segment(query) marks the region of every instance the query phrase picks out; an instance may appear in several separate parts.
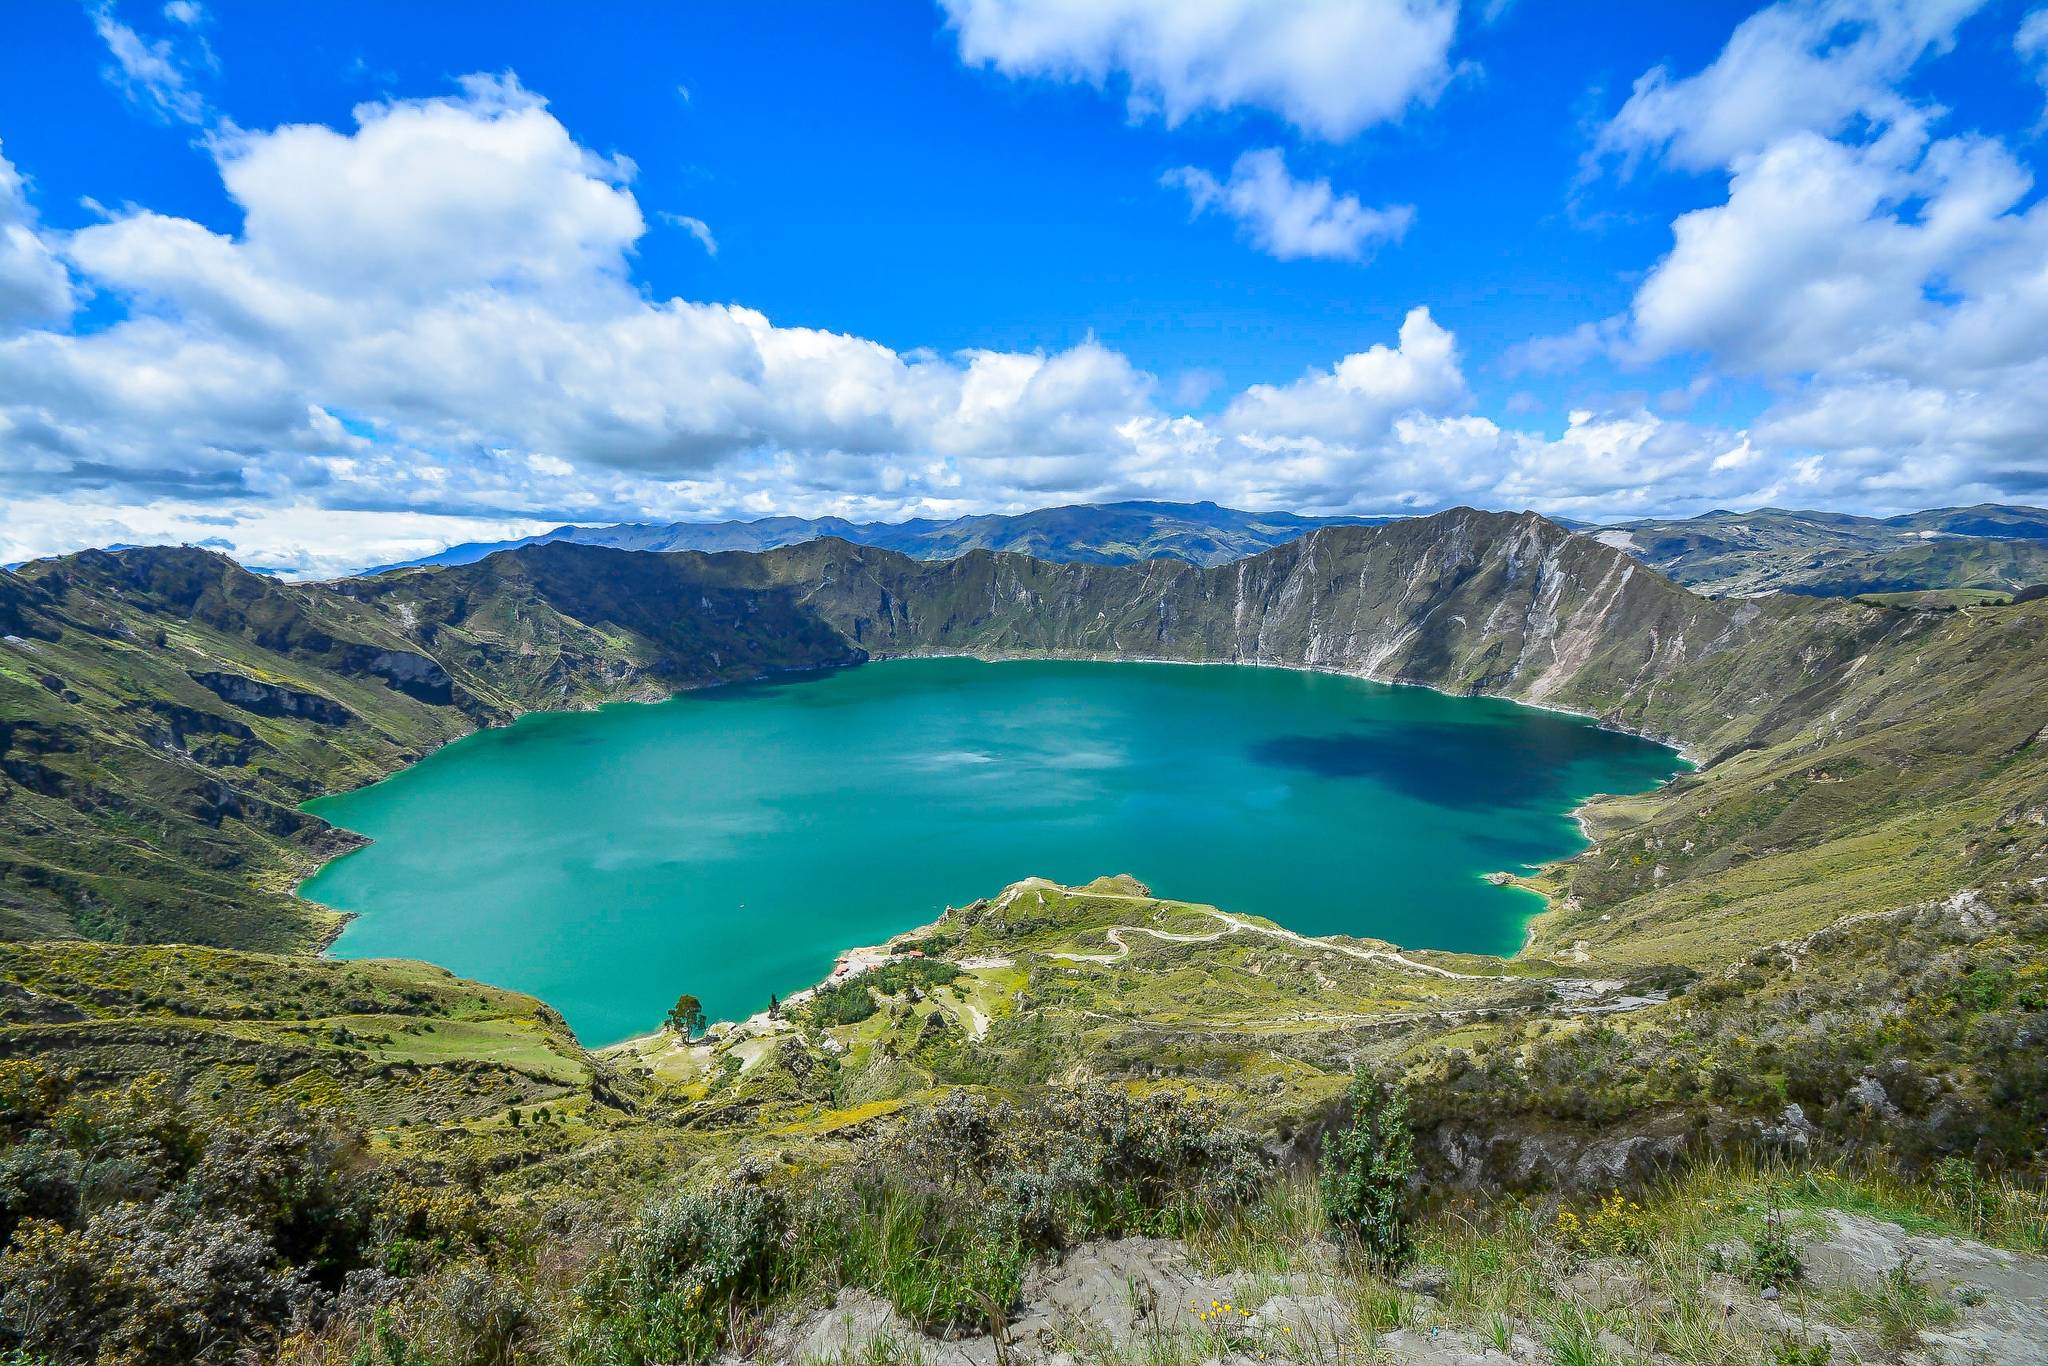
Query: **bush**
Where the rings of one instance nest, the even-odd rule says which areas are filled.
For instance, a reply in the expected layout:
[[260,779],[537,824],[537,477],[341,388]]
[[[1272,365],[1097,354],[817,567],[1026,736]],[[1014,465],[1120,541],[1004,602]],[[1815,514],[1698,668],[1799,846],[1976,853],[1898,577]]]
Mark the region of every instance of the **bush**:
[[68,1224],[76,1219],[80,1197],[82,1165],[77,1155],[57,1145],[48,1132],[37,1132],[0,1157],[0,1248],[5,1246],[20,1222],[34,1217]]
[[1214,1111],[1168,1092],[1142,1098],[1100,1086],[1055,1091],[1022,1110],[960,1091],[912,1116],[891,1138],[869,1149],[865,1165],[1004,1204],[1028,1244],[1049,1249],[1079,1237],[1183,1233],[1217,1210],[1234,1207],[1257,1197],[1270,1166],[1255,1136],[1223,1122]]
[[454,1358],[468,1366],[508,1366],[522,1358],[521,1346],[537,1322],[534,1308],[517,1281],[478,1262],[457,1267],[440,1282],[437,1308]]
[[227,1126],[213,1131],[203,1152],[178,1187],[174,1203],[195,1215],[207,1211],[240,1214],[264,1230],[280,1257],[329,1290],[338,1287],[344,1274],[364,1264],[375,1224],[377,1198],[371,1179],[361,1171],[361,1140],[351,1132],[286,1113],[253,1130]]
[[1751,1239],[1751,1260],[1748,1269],[1748,1279],[1759,1288],[1769,1287],[1782,1289],[1803,1279],[1805,1270],[1796,1245],[1785,1229],[1782,1219],[1774,1209],[1767,1217],[1763,1229]]
[[933,1331],[988,1328],[1006,1316],[1018,1297],[1030,1258],[1084,1236],[1187,1231],[1211,1210],[1253,1199],[1267,1170],[1256,1139],[1175,1096],[1135,1099],[1121,1092],[1091,1088],[1058,1093],[1024,1109],[961,1092],[913,1113],[894,1131],[868,1143],[856,1170],[831,1175],[786,1196],[750,1183],[673,1197],[645,1212],[636,1231],[584,1278],[583,1311],[573,1355],[607,1363],[702,1360],[732,1343],[743,1320],[805,1280],[821,1287],[858,1286],[888,1300],[906,1317]]
[[913,986],[924,988],[945,985],[953,982],[962,975],[962,970],[951,963],[929,958],[916,959],[901,959],[883,964],[866,974],[866,978],[882,995],[895,995]]
[[55,1112],[74,1082],[72,1075],[51,1070],[38,1062],[19,1060],[0,1061],[0,1134],[13,1134],[42,1123]]
[[1028,1258],[1086,1237],[1186,1233],[1211,1211],[1256,1198],[1268,1168],[1256,1138],[1170,1093],[1141,1098],[1108,1088],[1088,1087],[1054,1092],[1021,1109],[960,1091],[918,1112],[864,1154],[862,1177],[829,1187],[814,1214],[822,1259],[839,1266],[843,1282],[866,1286],[921,1323],[941,1327],[986,1325],[1015,1299]]
[[1169,1092],[1142,1098],[1102,1087],[1055,1092],[1024,1123],[1023,1166],[1050,1175],[1070,1205],[1074,1233],[1083,1236],[1121,1236],[1137,1233],[1172,1236],[1187,1232],[1216,1210],[1234,1207],[1256,1198],[1270,1167],[1257,1140],[1248,1132],[1227,1124],[1209,1107],[1191,1104]]
[[755,1185],[730,1185],[708,1193],[676,1195],[647,1208],[622,1246],[588,1277],[582,1295],[591,1312],[587,1336],[594,1355],[607,1362],[700,1361],[714,1354],[723,1343],[735,1314],[768,1302],[786,1283],[789,1224],[787,1207],[781,1196]]
[[864,978],[857,977],[833,986],[818,989],[806,1005],[815,1026],[826,1028],[858,1023],[873,1016],[879,1008]]
[[1325,1214],[1333,1228],[1356,1240],[1369,1259],[1384,1270],[1399,1269],[1413,1253],[1409,1223],[1410,1185],[1417,1173],[1404,1090],[1397,1084],[1384,1084],[1362,1072],[1355,1076],[1347,1097],[1350,1123],[1330,1136],[1322,1154],[1320,1187]]
[[1648,1250],[1650,1238],[1646,1215],[1641,1205],[1615,1191],[1583,1216],[1569,1208],[1559,1208],[1552,1223],[1556,1241],[1571,1252],[1589,1256],[1609,1256],[1640,1255]]
[[161,1079],[145,1078],[105,1095],[71,1097],[42,1078],[15,1069],[3,1082],[16,1140],[0,1159],[0,1345],[55,1359],[139,1363],[226,1360],[277,1331],[291,1312],[309,1308],[374,1258],[378,1184],[361,1159],[359,1138],[287,1107],[239,1123],[213,1122],[185,1109]]
[[294,1274],[280,1268],[274,1246],[247,1218],[194,1216],[167,1198],[149,1206],[122,1204],[100,1213],[75,1232],[50,1221],[26,1222],[0,1262],[0,1320],[25,1352],[63,1361],[90,1360],[122,1366],[173,1366],[234,1360],[239,1343],[279,1324],[305,1288]]

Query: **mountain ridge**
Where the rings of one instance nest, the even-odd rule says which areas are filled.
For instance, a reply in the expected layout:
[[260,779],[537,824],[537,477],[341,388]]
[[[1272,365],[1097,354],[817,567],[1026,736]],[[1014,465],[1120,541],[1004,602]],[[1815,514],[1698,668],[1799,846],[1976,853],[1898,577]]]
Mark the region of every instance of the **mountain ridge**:
[[359,576],[371,576],[408,568],[471,563],[502,550],[560,541],[650,551],[767,550],[825,536],[896,550],[921,558],[947,558],[974,549],[1003,549],[1051,558],[1113,563],[1164,557],[1211,565],[1265,549],[1321,525],[1370,525],[1393,519],[1356,516],[1307,516],[1286,512],[1244,512],[1208,502],[1176,503],[1153,500],[1128,500],[1104,504],[1072,504],[1015,514],[973,514],[950,519],[914,518],[899,522],[856,522],[840,517],[805,518],[782,515],[719,522],[623,523],[592,527],[566,524],[533,536],[498,542],[461,544],[426,557],[364,569]]
[[1967,587],[2009,591],[2048,579],[2048,510],[2016,505],[1979,504],[1878,518],[1839,513],[1768,507],[1739,512],[1718,509],[1686,519],[1640,519],[1616,523],[1590,532],[1703,593],[1740,596],[1778,591],[1823,596]]
[[[276,950],[324,942],[337,922],[290,895],[290,887],[352,838],[295,809],[306,797],[372,780],[469,731],[532,711],[661,698],[692,687],[918,653],[1169,659],[1318,668],[1561,707],[1683,746],[1708,766],[1789,745],[1839,741],[1928,697],[1926,680],[1904,660],[1976,622],[1819,599],[1712,600],[1684,590],[1622,553],[1535,515],[1457,510],[1380,526],[1324,528],[1261,555],[1206,569],[1167,560],[1135,565],[1058,564],[986,549],[935,562],[826,538],[766,552],[641,553],[556,543],[505,552],[472,564],[314,586],[277,583],[198,549],[85,553],[0,579],[0,681],[12,719],[0,737],[0,859],[9,875],[0,931],[15,937],[77,932],[112,939],[174,939]],[[2032,622],[2039,608],[2005,609],[1999,621]],[[140,813],[160,823],[155,838],[135,837]],[[2038,672],[2030,659],[2011,669],[2017,687]],[[1956,768],[1947,758],[1915,769],[1934,776]]]
[[[1777,591],[1823,596],[1955,588],[2009,591],[2048,579],[2048,509],[1980,503],[1886,517],[1767,507],[1743,513],[1720,508],[1685,519],[1635,519],[1602,526],[1555,518],[1558,524],[1623,549],[1686,586],[1714,595],[1748,596]],[[363,571],[364,577],[416,567],[475,562],[501,550],[562,541],[649,551],[767,549],[832,537],[931,559],[951,558],[975,549],[1011,550],[1043,559],[1109,564],[1168,557],[1208,568],[1266,550],[1326,525],[1376,525],[1407,517],[1314,517],[1281,512],[1247,513],[1210,504],[1134,500],[1116,503],[1071,505],[1022,513],[871,523],[776,516],[741,522],[560,526],[531,538],[460,545],[435,555]]]

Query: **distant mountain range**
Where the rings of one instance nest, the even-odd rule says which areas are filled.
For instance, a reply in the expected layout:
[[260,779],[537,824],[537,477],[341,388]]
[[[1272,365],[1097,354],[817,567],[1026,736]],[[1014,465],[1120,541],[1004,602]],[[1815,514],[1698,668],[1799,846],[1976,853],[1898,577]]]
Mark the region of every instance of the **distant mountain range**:
[[1628,521],[1590,532],[1596,538],[1634,556],[1698,592],[1728,597],[1781,590],[1824,597],[1933,588],[1986,588],[2011,590],[2048,580],[2048,509],[1985,504],[1918,512],[1883,519],[1828,512],[1766,508],[1740,513],[1720,509],[1688,519]]
[[495,552],[533,544],[563,542],[644,551],[761,551],[826,537],[897,551],[921,560],[951,559],[975,549],[1020,553],[1060,562],[1118,564],[1165,558],[1207,567],[1260,553],[1325,525],[1382,525],[1396,517],[1304,516],[1282,512],[1247,513],[1209,503],[1129,502],[1063,506],[1018,514],[858,523],[839,518],[765,517],[757,520],[658,524],[628,523],[596,527],[562,526],[537,536],[501,542],[461,544],[432,556],[366,570],[365,575],[418,566],[468,564]]
[[[1877,518],[1826,512],[1766,508],[1744,513],[1718,510],[1687,519],[1645,519],[1608,525],[1562,523],[1637,558],[1697,592],[1715,596],[1747,596],[1776,591],[1826,596],[1936,588],[2014,589],[2048,580],[2048,509],[1986,504]],[[769,517],[748,521],[562,527],[523,539],[458,545],[432,556],[366,570],[368,576],[407,568],[469,564],[506,549],[560,542],[642,551],[760,551],[831,537],[931,560],[951,559],[976,549],[1019,553],[1054,562],[1120,564],[1165,558],[1207,568],[1261,553],[1327,525],[1378,525],[1401,519],[1240,511],[1208,503],[1132,501],[936,520],[854,522],[838,518]]]

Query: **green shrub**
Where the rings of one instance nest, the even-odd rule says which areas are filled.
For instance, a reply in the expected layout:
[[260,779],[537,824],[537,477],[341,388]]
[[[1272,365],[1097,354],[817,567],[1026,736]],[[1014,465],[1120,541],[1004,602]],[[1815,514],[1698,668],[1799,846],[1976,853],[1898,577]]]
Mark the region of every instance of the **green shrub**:
[[1002,1201],[1028,1245],[1049,1249],[1083,1237],[1186,1233],[1210,1211],[1233,1207],[1257,1198],[1270,1167],[1255,1136],[1223,1121],[1215,1111],[1167,1092],[1139,1098],[1105,1086],[1055,1090],[1022,1109],[960,1091],[910,1117],[892,1137],[866,1154],[869,1168],[904,1172],[973,1197]]
[[1137,1233],[1174,1237],[1189,1231],[1214,1210],[1237,1207],[1258,1197],[1270,1166],[1253,1134],[1226,1123],[1210,1106],[1193,1104],[1170,1092],[1141,1097],[1106,1088],[1083,1088],[1052,1093],[1026,1120],[1021,1166],[1050,1174],[1070,1203],[1076,1236],[1121,1236]]
[[962,970],[951,963],[929,958],[900,959],[881,965],[865,975],[865,979],[882,995],[895,995],[911,987],[928,988],[952,983],[962,975]]
[[537,1326],[537,1313],[520,1284],[509,1275],[478,1262],[457,1267],[440,1281],[437,1307],[452,1357],[468,1366],[509,1366],[523,1358],[522,1345]]
[[32,1132],[24,1142],[0,1155],[0,1247],[4,1247],[21,1221],[36,1217],[70,1224],[76,1218],[81,1192],[82,1164],[77,1154],[59,1146],[48,1132]]
[[806,1008],[814,1024],[826,1028],[858,1023],[876,1014],[879,1008],[864,978],[858,977],[835,985],[818,989],[808,1001]]
[[357,1135],[286,1105],[239,1121],[210,1120],[185,1108],[161,1078],[146,1077],[106,1094],[76,1097],[18,1070],[8,1080],[14,1142],[0,1154],[0,1344],[54,1359],[129,1363],[226,1361],[276,1332],[288,1316],[340,1288],[346,1275],[378,1261],[377,1204],[381,1178],[366,1167]]
[[21,1350],[60,1361],[95,1361],[132,1366],[173,1366],[234,1360],[238,1345],[282,1321],[302,1290],[302,1282],[280,1266],[273,1246],[247,1218],[193,1216],[165,1198],[152,1205],[121,1203],[92,1217],[77,1231],[46,1220],[24,1223],[0,1263],[0,1322]]
[[76,1080],[71,1074],[52,1070],[39,1062],[23,1060],[0,1061],[0,1135],[16,1133],[43,1122],[56,1111]]
[[1354,1079],[1347,1095],[1348,1123],[1329,1136],[1322,1155],[1320,1188],[1325,1212],[1331,1227],[1356,1240],[1369,1259],[1384,1269],[1399,1268],[1413,1254],[1409,1221],[1410,1185],[1417,1171],[1404,1091],[1398,1084],[1384,1084],[1361,1071]]
[[1748,1279],[1759,1288],[1770,1287],[1781,1289],[1804,1278],[1805,1270],[1796,1245],[1785,1229],[1781,1218],[1774,1209],[1767,1216],[1764,1226],[1751,1240],[1751,1258],[1747,1271]]
[[588,1311],[584,1346],[592,1357],[606,1362],[701,1361],[717,1352],[736,1313],[767,1303],[784,1285],[787,1271],[786,1238],[790,1230],[789,1209],[780,1195],[755,1185],[730,1185],[712,1192],[678,1194],[648,1207],[622,1245],[587,1278],[581,1294]]

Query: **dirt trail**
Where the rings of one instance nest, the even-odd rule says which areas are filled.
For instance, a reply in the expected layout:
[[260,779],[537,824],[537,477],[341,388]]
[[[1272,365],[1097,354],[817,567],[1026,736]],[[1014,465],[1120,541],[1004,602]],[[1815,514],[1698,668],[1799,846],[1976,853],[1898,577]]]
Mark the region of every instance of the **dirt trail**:
[[[1507,982],[1518,980],[1509,975],[1463,973],[1415,960],[1396,950],[1366,949],[1305,935],[1274,926],[1260,925],[1211,907],[1189,907],[1222,921],[1228,927],[1211,934],[1180,934],[1139,926],[1115,926],[1104,931],[1104,938],[1116,946],[1116,953],[1096,955],[1053,952],[1047,956],[1065,961],[1110,964],[1123,960],[1130,952],[1124,933],[1144,934],[1163,941],[1181,943],[1211,943],[1231,934],[1247,932],[1285,940],[1307,948],[1335,953],[1360,960],[1390,963],[1404,969],[1451,980]],[[1158,898],[1121,893],[1087,892],[1090,897],[1157,904]]]

